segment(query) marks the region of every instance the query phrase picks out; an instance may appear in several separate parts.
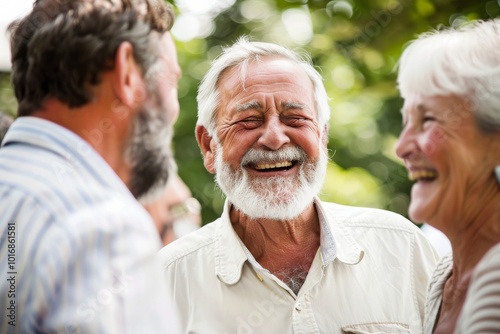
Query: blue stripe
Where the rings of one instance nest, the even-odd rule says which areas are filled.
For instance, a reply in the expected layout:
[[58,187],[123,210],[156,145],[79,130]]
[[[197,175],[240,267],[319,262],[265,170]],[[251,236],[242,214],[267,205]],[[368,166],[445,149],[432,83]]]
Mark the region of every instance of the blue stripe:
[[[7,240],[7,232],[8,224],[11,220],[12,222],[12,217],[17,214],[19,210],[23,203],[21,202],[17,203],[17,204],[12,212],[10,217],[6,221],[5,227],[6,228],[2,229],[2,238],[0,238],[0,249],[5,249],[3,248],[7,246],[3,244],[4,239],[6,242]],[[4,213],[1,214],[4,215]],[[5,239],[4,237],[5,235]]]
[[[33,163],[33,159],[29,159],[16,155],[9,154],[12,152],[5,152],[0,160],[0,166],[2,166],[2,159],[9,160],[13,160],[24,163],[26,167],[29,166]],[[44,169],[48,174],[56,174],[54,170],[54,166],[52,166],[46,163],[46,159],[37,159],[37,166],[41,167],[45,167]],[[82,201],[89,205],[96,203],[89,196],[86,191],[81,191],[77,193],[81,196]],[[76,167],[70,166],[66,166],[72,170],[77,177],[80,176]],[[83,187],[82,190],[86,190]],[[50,173],[49,170],[53,171]]]
[[[32,242],[27,244],[26,248],[28,248],[27,254],[24,258],[31,263],[26,264],[26,268],[30,268],[33,261],[36,257],[37,252],[40,245],[46,233],[50,230],[49,227],[54,224],[55,218],[50,214],[49,220],[41,221],[31,224],[37,227],[37,233]],[[33,210],[32,215],[25,221],[31,222],[35,222],[33,216],[40,211],[40,204],[36,202],[37,210]],[[24,286],[25,280],[20,280],[19,287],[19,291],[24,291]],[[31,295],[28,295],[28,302],[31,302]],[[30,232],[34,234],[34,231]]]
[[[63,203],[65,207],[68,212],[75,212],[75,208],[71,204],[70,202],[66,200],[65,196],[59,191],[57,187],[53,187],[52,185],[45,182],[47,180],[40,180],[40,176],[33,174],[32,172],[24,171],[22,175],[26,178],[30,178],[34,181],[42,185],[42,189],[48,189],[57,195],[58,199]],[[20,185],[18,182],[14,183],[8,182],[4,180],[5,183],[14,186],[18,189],[20,189],[27,194],[35,198],[39,198],[33,192],[25,188],[24,185]],[[14,174],[15,170],[0,164],[0,169],[3,169],[5,171],[10,172]]]
[[[90,174],[100,183],[105,185],[108,187],[110,186],[100,175],[97,170],[93,169],[92,165],[88,164],[88,159],[83,158],[80,153],[64,143],[50,133],[45,131],[41,131],[39,128],[35,128],[30,125],[23,124],[18,126],[13,129],[15,134],[18,130],[21,134],[23,131],[29,135],[34,134],[40,134],[49,138],[55,143],[66,151],[73,153],[72,157],[78,158],[78,162],[82,163]],[[90,147],[84,140],[78,137],[83,145],[84,143],[86,147]],[[64,159],[68,157],[63,155]],[[77,136],[76,134],[73,135]]]

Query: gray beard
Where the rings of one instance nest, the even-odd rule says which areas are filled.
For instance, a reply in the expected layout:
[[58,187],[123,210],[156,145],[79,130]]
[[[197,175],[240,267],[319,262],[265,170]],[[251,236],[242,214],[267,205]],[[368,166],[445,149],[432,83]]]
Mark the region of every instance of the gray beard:
[[307,162],[307,155],[301,148],[292,147],[276,151],[249,150],[242,159],[242,165],[252,161],[264,160],[269,161],[296,160],[300,164],[298,176],[280,176],[261,178],[250,177],[244,168],[235,171],[222,159],[223,153],[221,145],[217,144],[215,155],[216,161],[216,182],[231,203],[246,215],[252,219],[264,218],[278,220],[290,220],[301,214],[308,205],[312,203],[314,198],[321,190],[326,173],[328,158],[326,148],[323,148],[319,159],[313,162]]
[[133,127],[131,136],[125,150],[125,159],[131,169],[129,188],[131,192],[136,198],[145,203],[156,199],[161,196],[167,183],[169,174],[175,172],[176,166],[173,156],[171,145],[173,134],[173,125],[169,124],[167,107],[162,101],[160,94],[157,89],[154,79],[150,79],[148,85],[148,99],[144,104],[136,115],[133,121]]

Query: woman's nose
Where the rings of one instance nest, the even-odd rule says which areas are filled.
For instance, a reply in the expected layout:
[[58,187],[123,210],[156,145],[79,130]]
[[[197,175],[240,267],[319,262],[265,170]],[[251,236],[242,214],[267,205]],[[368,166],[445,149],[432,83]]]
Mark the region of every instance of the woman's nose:
[[395,149],[396,153],[399,158],[404,159],[408,157],[415,149],[416,146],[413,132],[410,128],[406,128],[404,129],[403,129],[396,143],[396,145]]

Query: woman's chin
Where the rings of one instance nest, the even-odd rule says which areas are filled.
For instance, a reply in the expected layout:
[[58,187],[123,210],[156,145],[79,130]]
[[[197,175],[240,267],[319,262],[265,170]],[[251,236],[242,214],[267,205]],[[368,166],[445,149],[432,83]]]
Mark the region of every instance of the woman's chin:
[[426,206],[421,203],[416,202],[412,200],[409,207],[408,212],[409,218],[410,216],[411,220],[417,223],[429,223],[429,216],[427,212]]

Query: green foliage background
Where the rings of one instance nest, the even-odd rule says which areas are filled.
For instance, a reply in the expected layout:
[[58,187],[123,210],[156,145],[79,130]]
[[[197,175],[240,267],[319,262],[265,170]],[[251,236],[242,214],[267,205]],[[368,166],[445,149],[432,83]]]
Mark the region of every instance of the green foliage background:
[[[351,0],[203,0],[209,3],[225,2],[227,9],[213,13],[213,26],[203,37],[177,41],[178,59],[184,74],[178,86],[181,112],[175,127],[174,147],[180,175],[203,205],[203,219],[206,224],[218,217],[222,209],[223,197],[213,181],[213,176],[205,170],[194,135],[197,108],[196,95],[199,82],[213,60],[220,52],[222,47],[230,45],[241,35],[248,35],[254,40],[275,42],[310,54],[314,63],[322,74],[330,97],[332,113],[329,146],[332,157],[321,198],[325,200],[346,204],[384,208],[406,215],[411,185],[407,179],[405,170],[394,153],[394,146],[401,127],[400,109],[402,105],[395,83],[395,67],[405,44],[419,33],[443,26],[457,26],[475,19],[487,19],[500,16],[500,1],[440,0],[375,0],[371,1]],[[15,115],[16,105],[10,88],[8,72],[0,75],[0,109]],[[307,40],[297,41],[289,32],[296,25],[300,28],[299,21],[295,22],[297,12],[306,13],[311,22],[312,33]],[[179,20],[185,13],[181,3],[172,2],[176,7]]]

